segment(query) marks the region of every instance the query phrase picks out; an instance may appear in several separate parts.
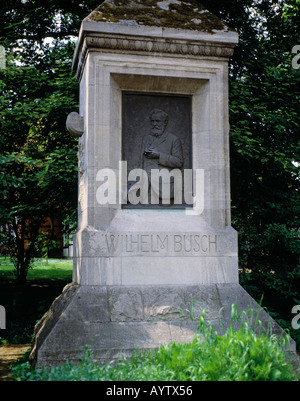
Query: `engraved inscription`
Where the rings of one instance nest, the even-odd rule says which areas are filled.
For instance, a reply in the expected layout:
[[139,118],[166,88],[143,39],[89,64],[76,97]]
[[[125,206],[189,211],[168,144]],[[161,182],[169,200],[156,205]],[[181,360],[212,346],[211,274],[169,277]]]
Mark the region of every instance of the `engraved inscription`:
[[175,255],[182,254],[188,255],[190,254],[194,255],[201,254],[206,255],[219,253],[218,244],[218,238],[217,234],[170,234],[156,233],[147,234],[143,233],[131,234],[111,234],[105,234],[105,239],[107,250],[109,254],[166,254],[166,253]]

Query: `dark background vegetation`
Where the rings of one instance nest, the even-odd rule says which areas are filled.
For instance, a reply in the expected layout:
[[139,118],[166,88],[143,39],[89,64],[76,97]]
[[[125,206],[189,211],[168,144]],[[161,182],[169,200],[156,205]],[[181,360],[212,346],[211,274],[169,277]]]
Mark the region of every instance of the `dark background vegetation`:
[[[300,304],[299,239],[299,136],[300,117],[299,108],[300,69],[292,69],[292,47],[299,44],[300,0],[273,1],[257,0],[202,0],[202,4],[240,34],[240,39],[229,65],[230,148],[231,166],[232,226],[239,232],[239,263],[241,284],[259,302],[263,295],[262,303],[284,328],[290,329],[293,336],[300,343],[298,330],[291,330],[292,306]],[[46,244],[52,238],[40,238],[38,229],[47,215],[56,216],[62,223],[62,228],[72,230],[76,225],[77,185],[77,141],[66,132],[65,123],[68,113],[78,109],[78,84],[71,70],[72,58],[81,21],[102,1],[96,0],[82,0],[15,1],[2,0],[0,7],[1,18],[0,43],[6,50],[6,68],[0,71],[0,122],[1,126],[0,187],[1,194],[0,225],[10,223],[15,236],[3,231],[1,240],[13,258],[19,285],[25,285],[27,273],[33,259],[40,251],[41,243]],[[26,301],[31,295],[18,291],[18,302]],[[25,237],[30,239],[28,250],[22,245]],[[44,38],[53,38],[50,44]]]

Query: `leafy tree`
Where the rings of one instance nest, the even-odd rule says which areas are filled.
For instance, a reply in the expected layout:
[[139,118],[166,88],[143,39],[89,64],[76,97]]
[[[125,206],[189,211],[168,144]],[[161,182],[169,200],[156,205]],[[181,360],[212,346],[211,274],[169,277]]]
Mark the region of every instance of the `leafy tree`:
[[[3,1],[0,6],[2,22],[0,29],[0,44],[6,49],[6,68],[0,71],[0,122],[1,126],[0,187],[2,201],[0,208],[0,220],[3,227],[1,238],[14,263],[18,281],[24,282],[32,260],[39,252],[40,247],[51,240],[51,232],[47,238],[39,232],[46,218],[65,221],[74,226],[77,202],[77,172],[76,141],[67,131],[65,127],[66,115],[78,107],[78,84],[71,71],[71,66],[75,43],[71,36],[78,34],[80,22],[90,11],[93,2],[87,1],[79,4],[74,1],[66,2],[50,0],[45,8],[45,2],[37,1]],[[49,37],[52,41],[45,41]]]
[[292,68],[292,46],[299,44],[300,4],[299,0],[277,1],[258,0],[232,1],[225,0],[212,2],[203,0],[207,7],[239,32],[240,40],[230,64],[230,117],[232,221],[239,234],[239,266],[241,270],[240,281],[257,300],[264,294],[264,305],[268,307],[275,317],[285,319],[289,323],[279,322],[284,326],[289,328],[292,306],[300,303],[299,238],[299,136],[300,116],[299,111],[300,91],[300,70]]
[[41,237],[40,228],[48,217],[52,222],[56,218],[62,222],[76,211],[77,181],[76,167],[77,163],[75,140],[62,128],[69,109],[77,106],[75,83],[69,72],[60,67],[59,59],[56,59],[57,71],[54,70],[49,80],[45,71],[41,72],[31,66],[18,67],[12,64],[2,72],[4,84],[0,111],[2,119],[2,135],[0,140],[3,152],[0,158],[0,184],[2,201],[0,209],[1,224],[7,224],[3,237],[4,244],[14,262],[18,280],[24,282],[33,257],[37,255],[38,247]]
[[[69,178],[76,174],[76,167],[73,162],[76,151],[72,150],[66,157],[66,150],[54,152],[44,158],[32,158],[26,155],[14,153],[1,155],[1,172],[0,181],[2,200],[0,211],[1,221],[9,223],[3,233],[3,242],[15,266],[16,274],[18,282],[25,282],[27,273],[33,258],[39,254],[41,246],[51,238],[50,233],[47,237],[39,231],[48,216],[55,216],[62,220],[69,214],[73,204],[74,180]],[[65,187],[62,191],[57,185]]]

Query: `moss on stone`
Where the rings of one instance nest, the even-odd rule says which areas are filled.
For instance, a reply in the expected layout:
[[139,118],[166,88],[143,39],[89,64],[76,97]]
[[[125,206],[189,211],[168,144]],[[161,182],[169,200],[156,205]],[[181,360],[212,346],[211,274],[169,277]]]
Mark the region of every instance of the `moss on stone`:
[[[217,17],[206,10],[194,0],[184,0],[179,3],[175,1],[170,3],[160,0],[107,0],[86,18],[95,21],[99,21],[116,23],[120,22],[125,23],[131,21],[138,25],[153,26],[159,26],[171,28],[204,31],[212,33],[215,30],[227,30],[228,28]],[[159,3],[165,7],[160,7]],[[168,9],[164,8],[168,5]]]

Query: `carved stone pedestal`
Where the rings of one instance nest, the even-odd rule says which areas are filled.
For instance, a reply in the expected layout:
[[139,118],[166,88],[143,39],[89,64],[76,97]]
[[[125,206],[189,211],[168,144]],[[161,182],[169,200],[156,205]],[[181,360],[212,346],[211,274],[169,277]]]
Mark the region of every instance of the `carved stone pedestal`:
[[[35,367],[58,365],[70,360],[78,362],[85,346],[89,345],[93,353],[93,359],[100,364],[118,360],[123,355],[130,356],[134,350],[148,350],[173,342],[187,342],[192,340],[196,334],[200,316],[206,308],[206,319],[220,334],[230,323],[231,304],[236,304],[238,313],[252,308],[255,316],[259,310],[258,316],[265,328],[272,327],[272,333],[280,333],[281,329],[268,315],[264,310],[260,310],[257,304],[242,288],[239,284],[230,284],[147,286],[92,286],[78,285],[73,283],[65,288],[61,296],[55,300],[51,308],[36,327],[36,340],[31,356],[32,361]],[[295,345],[292,341],[290,350],[295,351]]]

